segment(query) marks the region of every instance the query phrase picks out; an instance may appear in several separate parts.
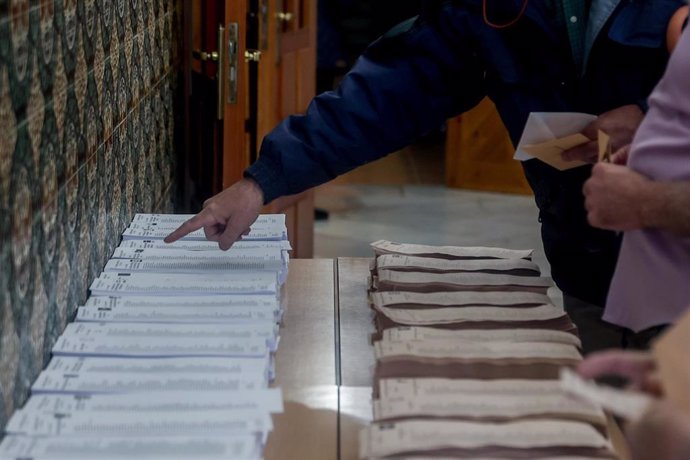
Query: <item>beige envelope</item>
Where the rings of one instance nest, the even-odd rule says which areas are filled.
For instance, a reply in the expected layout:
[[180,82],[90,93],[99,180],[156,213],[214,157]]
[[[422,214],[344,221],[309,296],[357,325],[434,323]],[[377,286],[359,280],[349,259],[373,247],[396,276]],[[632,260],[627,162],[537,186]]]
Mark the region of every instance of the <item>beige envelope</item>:
[[586,143],[591,140],[579,132],[568,136],[537,144],[523,146],[522,150],[540,160],[559,170],[566,170],[585,165],[588,163],[579,160],[573,161],[566,161],[562,159],[561,155],[564,151]]

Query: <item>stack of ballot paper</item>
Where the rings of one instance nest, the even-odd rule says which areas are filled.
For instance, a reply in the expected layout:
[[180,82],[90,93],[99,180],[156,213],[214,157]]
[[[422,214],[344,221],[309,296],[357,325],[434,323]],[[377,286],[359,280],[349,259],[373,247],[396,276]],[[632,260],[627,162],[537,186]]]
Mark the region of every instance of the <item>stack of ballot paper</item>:
[[372,336],[376,361],[374,376],[373,424],[362,431],[360,437],[360,458],[365,459],[402,458],[543,458],[548,457],[613,458],[607,430],[607,418],[601,406],[571,396],[558,381],[561,369],[575,366],[582,358],[577,330],[565,312],[553,304],[546,292],[552,283],[531,260],[532,251],[474,247],[429,246],[377,241],[372,246],[376,256],[371,265],[370,306],[374,310],[376,331]]
[[197,233],[169,245],[161,240],[191,216],[183,215],[138,214],[123,235],[123,241],[89,289],[91,295],[77,311],[75,322],[68,325],[52,349],[53,357],[33,385],[30,399],[9,420],[0,449],[0,459],[103,459],[126,458],[159,459],[260,459],[272,425],[271,414],[283,411],[281,390],[269,387],[274,375],[273,357],[279,343],[279,328],[283,311],[281,288],[287,276],[290,249],[283,215],[261,215],[248,235],[226,252]]

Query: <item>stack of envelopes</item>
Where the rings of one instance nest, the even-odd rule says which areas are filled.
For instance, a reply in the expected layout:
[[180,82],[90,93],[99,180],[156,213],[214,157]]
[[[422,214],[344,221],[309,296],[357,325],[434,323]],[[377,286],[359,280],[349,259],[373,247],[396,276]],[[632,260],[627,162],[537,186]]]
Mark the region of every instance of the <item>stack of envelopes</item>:
[[281,287],[287,276],[289,250],[284,215],[263,215],[252,225],[250,233],[226,252],[197,232],[171,245],[161,240],[191,215],[137,214],[103,272],[91,283],[90,296],[52,348],[53,357],[33,385],[30,399],[9,421],[0,450],[0,459],[97,459],[128,458],[163,459],[260,459],[272,425],[271,414],[284,410],[280,390],[268,387],[273,378],[273,355],[279,343],[279,325],[283,314]]
[[375,312],[375,332],[372,337],[377,361],[374,378],[374,422],[362,431],[360,437],[360,457],[364,459],[402,458],[615,458],[607,434],[607,417],[601,408],[571,397],[562,389],[558,379],[561,367],[573,367],[582,359],[577,329],[563,310],[553,304],[547,292],[552,280],[540,276],[540,269],[531,259],[532,251],[476,247],[429,246],[378,241],[372,244],[376,256],[371,265],[370,306]]

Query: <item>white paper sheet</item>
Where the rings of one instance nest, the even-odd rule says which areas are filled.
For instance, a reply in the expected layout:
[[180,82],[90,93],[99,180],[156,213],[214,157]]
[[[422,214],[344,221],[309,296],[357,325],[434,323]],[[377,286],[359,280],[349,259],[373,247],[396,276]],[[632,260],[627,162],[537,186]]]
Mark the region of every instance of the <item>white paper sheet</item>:
[[240,375],[216,373],[188,375],[184,374],[125,373],[117,374],[110,372],[99,373],[93,372],[80,374],[47,371],[43,371],[32,387],[32,394],[49,393],[84,394],[92,394],[177,391],[229,391],[262,389],[267,387],[268,382],[265,376],[257,374],[240,374]]
[[175,412],[198,411],[248,411],[260,413],[283,413],[283,408],[282,394],[280,389],[267,389],[244,391],[223,391],[200,392],[196,391],[180,392],[85,395],[40,394],[30,397],[21,411],[50,415],[89,412],[105,413],[110,412]]
[[103,374],[107,373],[122,374],[161,374],[165,375],[180,374],[198,375],[207,374],[242,375],[248,375],[267,376],[270,370],[271,360],[268,355],[263,359],[193,357],[138,358],[53,356],[46,367],[46,371],[73,375],[90,373]]
[[583,399],[588,402],[600,405],[615,414],[628,420],[635,420],[640,418],[652,401],[651,397],[643,393],[624,390],[602,386],[590,381],[586,381],[577,374],[571,370],[565,368],[561,370],[561,385],[564,390]]
[[224,435],[265,434],[273,428],[270,414],[253,411],[187,411],[179,413],[163,412],[109,412],[106,417],[102,417],[102,413],[94,413],[86,412],[73,414],[68,417],[47,417],[39,413],[20,411],[10,419],[6,427],[6,433],[31,436],[72,436],[87,437],[132,436],[138,437],[184,435]]
[[522,150],[522,146],[537,144],[580,132],[588,125],[599,117],[590,114],[566,112],[532,112],[529,116],[514,156],[514,159],[522,161],[534,158]]
[[269,346],[266,339],[241,339],[198,337],[193,338],[167,337],[131,337],[124,341],[121,337],[101,337],[74,335],[67,336],[62,334],[51,350],[54,355],[79,356],[150,357],[168,357],[181,356],[255,358],[264,358],[270,351]]
[[197,324],[218,323],[239,323],[244,324],[274,322],[279,322],[281,318],[281,311],[272,307],[264,307],[260,308],[249,306],[231,308],[223,307],[206,307],[202,308],[190,307],[163,306],[161,307],[79,307],[75,321],[113,322],[174,323],[193,323]]
[[274,295],[244,295],[190,296],[139,296],[133,295],[124,297],[112,296],[92,296],[87,299],[84,306],[105,308],[130,307],[192,307],[196,308],[217,307],[237,308],[250,307],[261,310],[271,308],[276,310],[280,308],[280,300]]
[[171,274],[103,272],[93,282],[90,287],[91,295],[172,295],[176,294],[189,295],[216,295],[231,294],[235,295],[244,294],[278,294],[276,273],[270,272],[211,274]]
[[[159,239],[143,239],[139,240],[122,240],[118,248],[129,249],[172,249],[205,252],[215,252],[220,250],[217,242],[213,241],[193,241],[179,240],[173,243],[166,243]],[[284,251],[292,250],[289,240],[271,241],[260,241],[241,240],[235,242],[227,252],[243,249],[280,249]]]
[[4,460],[81,460],[120,460],[124,458],[143,460],[187,460],[203,458],[205,460],[258,460],[263,455],[259,436],[254,435],[234,436],[212,436],[204,435],[196,436],[180,435],[172,437],[112,437],[94,438],[58,436],[54,437],[33,437],[17,435],[10,435],[5,437],[0,447],[0,458]]
[[124,323],[90,323],[80,322],[68,324],[63,332],[62,337],[79,336],[88,337],[94,339],[118,338],[124,340],[143,338],[191,339],[202,338],[234,340],[262,340],[268,342],[275,342],[278,335],[278,325],[268,322],[261,324],[244,325],[230,324],[163,324],[157,323],[153,324],[137,323],[128,324]]
[[[195,214],[158,214],[136,213],[131,223],[143,224],[152,223],[167,223],[180,225],[191,218],[195,216]],[[254,223],[254,225],[260,226],[265,225],[285,225],[285,214],[260,214]]]

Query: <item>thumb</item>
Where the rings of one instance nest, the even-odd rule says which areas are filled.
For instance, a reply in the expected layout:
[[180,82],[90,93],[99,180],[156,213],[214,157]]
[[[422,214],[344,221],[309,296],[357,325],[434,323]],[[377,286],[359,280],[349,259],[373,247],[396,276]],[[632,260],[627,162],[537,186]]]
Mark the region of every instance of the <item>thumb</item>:
[[239,226],[231,219],[226,226],[225,229],[218,239],[219,248],[224,251],[229,249],[241,236],[243,232]]
[[615,152],[612,157],[611,160],[613,164],[624,166],[627,165],[631,145],[626,145]]
[[590,141],[572,148],[565,151],[561,154],[564,161],[583,161],[593,163],[597,157],[598,149],[598,141]]

